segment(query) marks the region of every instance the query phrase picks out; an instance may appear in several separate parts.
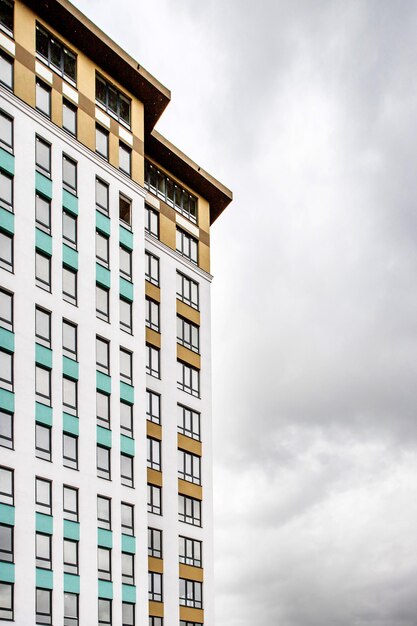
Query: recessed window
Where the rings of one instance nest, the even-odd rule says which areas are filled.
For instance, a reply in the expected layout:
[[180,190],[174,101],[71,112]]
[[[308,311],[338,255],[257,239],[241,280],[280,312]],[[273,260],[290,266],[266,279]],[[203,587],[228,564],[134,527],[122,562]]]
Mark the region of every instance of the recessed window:
[[100,337],[96,336],[96,364],[97,370],[109,375],[110,371],[110,342],[107,340]]
[[78,489],[64,485],[63,490],[63,515],[64,519],[72,521],[78,522]]
[[3,111],[0,111],[0,146],[10,152],[12,152],[13,148],[13,118]]
[[[0,562],[14,562],[14,528],[15,527],[3,524],[0,524]],[[0,608],[1,610],[1,603]]]
[[97,445],[97,476],[106,480],[110,480],[111,476],[111,449],[106,447]]
[[201,441],[200,418],[200,413],[182,405],[178,404],[177,406],[178,424],[178,432],[188,437]]
[[194,263],[197,264],[198,260],[198,241],[193,237],[181,229],[177,227],[176,232],[176,250],[183,256],[187,258]]
[[36,167],[37,171],[50,177],[51,173],[51,144],[38,136],[36,136],[36,141],[35,145],[36,149],[35,153],[36,155]]
[[174,209],[188,218],[192,222],[197,223],[197,198],[182,187],[175,183],[172,179],[149,162],[145,160],[145,187],[151,191]]
[[0,27],[5,30],[9,34],[13,35],[14,15],[14,3],[10,0],[0,0]]
[[201,501],[190,497],[179,494],[179,520],[188,524],[196,526],[201,527],[202,523],[201,512]]
[[129,226],[131,226],[131,200],[122,194],[119,194],[119,219],[123,222]]
[[153,469],[157,471],[161,471],[161,441],[148,437],[147,438],[147,468]]
[[102,264],[107,267],[109,266],[109,238],[100,232],[96,230],[96,257],[98,261]]
[[106,428],[110,428],[110,396],[99,391],[96,391],[96,400],[97,422],[98,424]]
[[13,177],[6,173],[0,170],[0,206],[13,213]]
[[130,334],[132,333],[132,320],[133,316],[132,313],[133,305],[130,301],[120,297],[120,328]]
[[196,397],[200,397],[200,374],[199,370],[185,363],[178,361],[177,364],[177,387],[181,390],[187,393]]
[[62,216],[63,214],[62,233],[63,239],[66,244],[76,249],[77,247],[77,217],[71,213],[64,210]]
[[42,81],[36,78],[36,109],[38,110],[49,118],[51,117],[51,87],[46,84]]
[[13,449],[14,441],[13,414],[6,411],[0,408],[0,446],[6,448]]
[[109,210],[109,185],[105,182],[98,178],[96,178],[96,184],[95,188],[96,198],[96,208],[107,214],[108,214]]
[[5,329],[13,331],[13,294],[5,290],[0,289],[0,327],[7,328]]
[[153,377],[160,378],[160,350],[149,344],[146,344],[146,373]]
[[50,535],[39,533],[37,532],[35,537],[36,543],[36,567],[43,569],[52,569],[52,538]]
[[63,169],[62,173],[63,183],[63,187],[72,193],[76,195],[77,191],[77,163],[71,158],[64,154],[62,164]]
[[150,253],[145,250],[145,279],[155,285],[159,287],[159,258]]
[[35,491],[36,511],[48,515],[52,515],[52,485],[51,481],[44,479],[36,477],[35,486],[36,487]]
[[134,459],[132,456],[121,453],[121,484],[130,487],[134,487]]
[[122,433],[130,437],[133,437],[133,405],[120,401],[120,426]]
[[12,621],[14,618],[14,583],[6,583],[0,582],[0,619]]
[[97,513],[98,527],[107,530],[111,530],[111,500],[103,496],[97,496]]
[[161,420],[161,398],[160,394],[158,394],[148,389],[146,390],[147,400],[147,406],[146,415],[148,420],[155,423],[160,424]]
[[131,385],[132,383],[133,370],[132,361],[133,354],[129,351],[128,351],[120,347],[120,376],[123,381]]
[[191,482],[195,484],[201,485],[201,458],[196,455],[180,449],[178,451],[178,477],[184,480]]
[[73,469],[78,469],[78,437],[74,435],[67,433],[63,433],[63,466]]
[[148,572],[148,601],[162,602],[163,597],[162,588],[162,574],[154,572]]
[[2,50],[0,53],[0,83],[12,90],[13,88],[13,59],[6,54]]
[[44,231],[50,234],[51,230],[51,200],[37,193],[36,194],[35,205],[36,223],[37,227]]
[[51,446],[51,427],[40,423],[36,423],[35,428],[35,451],[36,457],[48,461],[52,461]]
[[1,267],[11,272],[13,271],[13,237],[7,233],[0,231],[0,267]]
[[63,626],[78,626],[79,622],[79,598],[78,594],[64,592],[64,622]]
[[127,535],[134,536],[134,505],[121,502],[121,519],[122,533]]
[[96,313],[99,318],[105,321],[109,321],[109,290],[96,284]]
[[130,127],[130,121],[131,103],[130,99],[123,95],[117,88],[102,77],[96,73],[96,101],[111,115],[117,119],[123,124]]
[[44,309],[36,305],[35,314],[35,329],[36,341],[41,344],[49,348],[51,347],[51,312]]
[[63,543],[63,551],[64,573],[66,573],[78,575],[79,571],[79,550],[78,541],[69,540],[64,538]]
[[13,470],[5,467],[0,467],[0,503],[9,505],[14,506],[14,481]]
[[145,303],[145,320],[146,326],[157,332],[160,332],[159,321],[160,318],[159,313],[159,303],[147,297],[146,296]]
[[135,585],[134,568],[134,554],[122,552],[122,583],[124,584]]
[[48,256],[36,250],[35,267],[35,271],[36,285],[47,291],[51,291],[51,257]]
[[194,608],[201,609],[202,607],[202,583],[197,581],[189,580],[180,578],[180,596],[179,601],[180,605]]
[[64,98],[63,101],[63,128],[71,134],[75,136],[77,135],[77,107]]
[[0,349],[0,388],[6,389],[12,391],[13,389],[13,354]]
[[55,36],[49,33],[37,23],[36,28],[36,52],[48,66],[75,86],[76,80],[76,66],[77,64],[76,55],[67,48],[64,44],[57,40]]
[[148,556],[156,558],[162,558],[162,530],[157,529],[153,528],[148,528]]
[[194,352],[199,353],[199,328],[198,326],[179,316],[177,316],[177,342],[187,348]]
[[[155,616],[149,616],[149,622],[148,626],[163,626],[163,618]],[[181,621],[179,626],[204,626],[201,624],[191,624],[191,622],[186,625],[184,624],[186,623]]]
[[48,625],[52,625],[52,590],[36,588],[36,624]]
[[162,515],[162,502],[161,491],[162,493],[161,487],[148,483],[147,488],[147,508],[148,512],[153,513],[158,515]]
[[74,360],[77,360],[77,325],[73,324],[73,323],[63,319],[62,326],[62,339],[63,351],[64,355]]
[[78,381],[65,377],[64,376],[62,380],[63,398],[63,403],[64,411],[68,413],[73,415],[77,415],[78,409]]
[[111,568],[111,549],[103,547],[98,547],[98,578],[102,580],[106,580],[110,581],[112,579]]
[[98,626],[112,626],[112,602],[111,600],[99,598],[98,601]]
[[122,142],[119,142],[119,169],[121,170],[129,176],[131,176],[131,160],[132,150]]
[[132,603],[122,602],[122,626],[135,626],[135,604]]
[[120,273],[127,279],[131,280],[132,276],[132,251],[120,245],[120,254],[119,258],[120,266]]
[[96,124],[96,151],[99,155],[108,160],[109,156],[109,132],[100,125]]
[[44,404],[51,405],[51,370],[50,370],[39,365],[36,365],[35,370],[35,381],[36,399],[40,402]]
[[184,564],[189,565],[196,567],[202,567],[202,545],[201,541],[182,536],[179,536],[179,562]]
[[77,304],[77,271],[73,269],[63,265],[62,283],[63,295],[63,299],[68,302],[75,305]]
[[149,206],[150,205],[145,204],[145,231],[149,234],[155,236],[157,239],[159,236],[159,213],[154,209]]

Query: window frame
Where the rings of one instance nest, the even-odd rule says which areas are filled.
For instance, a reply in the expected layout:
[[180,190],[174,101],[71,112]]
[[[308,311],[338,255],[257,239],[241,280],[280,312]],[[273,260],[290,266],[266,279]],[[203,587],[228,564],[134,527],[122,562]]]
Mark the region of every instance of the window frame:
[[[120,457],[120,463],[121,471],[120,469],[121,484],[128,487],[133,488],[134,486],[134,456],[121,452]],[[129,469],[129,473],[124,473],[127,466]]]
[[[97,424],[105,428],[110,428],[111,418],[110,395],[105,393],[100,390],[96,390],[96,418]],[[104,397],[106,398],[107,412],[107,418],[105,418],[101,415],[99,415],[98,406],[98,396]]]
[[[62,288],[63,300],[77,307],[78,297],[78,271],[73,268],[63,264],[62,283]],[[68,287],[65,283],[66,283],[65,277],[69,277],[71,274],[71,287],[74,287],[73,292],[67,291]]]
[[[62,349],[64,356],[73,360],[78,361],[78,325],[64,318],[62,320]],[[73,350],[64,343],[65,338],[64,337],[64,327],[69,327],[74,330],[75,344],[75,350]]]
[[[5,504],[9,505],[14,506],[14,469],[4,466],[0,466],[0,472],[7,472],[10,478],[10,482],[11,488],[10,492],[0,490],[0,504]],[[1,485],[1,480],[0,483]]]
[[[111,480],[111,448],[98,444],[97,443],[96,450],[96,462],[97,476],[105,480]],[[98,465],[104,460],[106,460],[106,465]]]
[[146,436],[147,444],[147,467],[156,471],[162,471],[162,465],[161,454],[162,450],[161,441],[152,437]]
[[[48,479],[37,476],[35,476],[35,511],[51,516],[53,508],[52,505],[52,481]],[[44,484],[47,489],[48,497],[44,502],[38,499],[38,487],[40,483]]]
[[[63,519],[75,522],[79,522],[79,491],[76,487],[65,484],[63,486]],[[70,491],[75,495],[75,509],[68,508],[68,499]]]
[[5,63],[10,67],[11,81],[8,83],[0,79],[0,84],[12,91],[14,91],[14,58],[2,50],[0,50],[0,78],[1,76],[1,59]]
[[[72,157],[65,153],[62,153],[62,184],[63,188],[73,195],[77,197],[78,183],[78,162]],[[67,163],[73,167],[75,182],[74,180],[74,185],[66,180],[66,174],[65,169],[66,171],[65,163]]]
[[[182,535],[179,535],[179,563],[192,566],[202,568],[202,541]],[[195,544],[198,544],[199,556],[194,553],[196,553]],[[182,543],[184,549],[182,555]],[[190,547],[190,550],[187,548]]]
[[199,241],[185,230],[177,226],[176,229],[176,250],[180,255],[189,260],[192,264],[198,265],[199,256],[198,253],[198,245]]
[[7,290],[8,289],[0,288],[0,295],[4,296],[4,297],[9,299],[10,306],[8,307],[10,310],[10,315],[4,318],[1,307],[0,309],[0,327],[5,328],[5,329],[13,332],[14,326],[14,293]]
[[[48,234],[51,234],[52,220],[51,221],[52,213],[51,204],[51,200],[37,191],[36,190],[35,197],[35,217],[36,227]],[[41,212],[39,204],[42,202],[46,206],[47,212],[47,222],[43,221],[43,218],[40,214]]]
[[[110,322],[110,313],[109,292],[110,290],[96,283],[96,317],[108,323]],[[97,293],[100,292],[106,295],[107,312],[98,308],[98,302]]]
[[[203,587],[202,582],[183,578],[179,578],[180,587],[179,602],[180,606],[184,606],[197,609],[203,609]],[[196,599],[197,594],[195,590],[199,589],[200,600]],[[182,593],[182,588],[184,588],[184,593]]]
[[[200,370],[180,360],[177,360],[177,388],[186,393],[196,398],[200,398],[201,387],[200,380]],[[197,384],[195,387],[195,380],[194,373],[196,373],[196,380]]]
[[[96,370],[101,372],[109,376],[110,374],[110,340],[107,339],[99,335],[96,335]],[[104,360],[101,360],[101,353],[103,349],[105,356]],[[101,348],[98,347],[101,346]]]
[[[46,65],[54,72],[62,77],[67,82],[76,88],[77,82],[77,54],[72,51],[61,41],[46,29],[40,23],[36,22],[36,31],[35,42],[36,58],[40,59]],[[48,38],[48,56],[46,57],[38,48],[38,32],[42,32],[44,36]],[[65,53],[69,57],[73,57],[75,72],[73,77],[65,71]],[[61,49],[60,67],[53,62],[51,49],[53,44]]]
[[[122,550],[121,557],[121,572],[122,584],[135,585],[135,554],[128,552],[123,552]],[[128,571],[124,571],[125,565],[128,565]]]
[[[107,547],[101,546],[97,546],[97,559],[98,575],[98,579],[101,580],[112,581],[112,549]],[[105,569],[100,567],[100,554],[107,554],[106,559],[108,562],[108,568]]]
[[[152,253],[145,249],[145,280],[158,287],[160,282],[160,259]],[[153,271],[156,267],[156,272]],[[155,278],[155,272],[157,276]]]
[[[132,106],[132,101],[112,83],[111,83],[96,71],[95,94],[95,102],[111,116],[124,126],[129,129],[131,128]],[[124,99],[129,106],[129,121],[120,116],[121,102]],[[113,90],[117,99],[116,112],[109,105],[109,90]],[[101,82],[105,90],[105,101],[98,97],[98,91],[97,86],[98,82]]]
[[[145,298],[145,325],[156,332],[160,333],[160,303],[154,300],[147,295]],[[156,321],[154,320],[156,316]]]
[[147,343],[146,346],[146,359],[145,368],[146,374],[155,378],[160,379],[161,377],[161,360],[160,349],[151,344]]
[[0,542],[0,562],[7,563],[14,563],[14,525],[9,524],[1,522],[0,525],[0,529],[7,529],[6,532],[7,534],[5,546]]
[[[177,314],[177,343],[197,354],[200,354],[200,326],[191,322],[191,321]],[[196,342],[195,340],[194,333],[196,330]],[[187,337],[188,334],[189,340]]]
[[[121,524],[122,534],[130,536],[135,536],[135,509],[134,504],[129,503],[121,501]],[[131,519],[131,527],[123,523],[124,517],[123,511],[129,510]]]
[[183,480],[200,486],[202,484],[201,469],[201,456],[192,453],[186,450],[179,448],[178,451],[178,477]]
[[[162,573],[149,571],[148,574],[148,601],[163,602],[163,577]],[[157,586],[155,583],[156,580],[159,580],[159,584]],[[158,592],[156,588],[160,590]]]
[[[145,179],[144,184],[145,188],[149,190],[155,195],[160,198],[177,212],[185,216],[191,223],[198,224],[198,198],[192,194],[153,164],[147,159],[145,161]],[[194,212],[190,207],[194,206]]]
[[[35,422],[35,457],[51,462],[52,460],[52,428],[43,423]],[[40,429],[47,434],[47,441],[48,447],[42,447],[38,441],[38,434]]]
[[[62,376],[62,398],[63,410],[67,413],[76,416],[78,415],[78,380],[71,378],[67,376]],[[70,398],[67,395],[70,389],[74,390],[70,394]],[[74,403],[71,403],[73,399]]]
[[[133,302],[121,296],[119,298],[119,313],[120,329],[129,334],[133,334]],[[128,316],[125,316],[125,310],[128,314]]]
[[8,248],[7,252],[10,252],[10,259],[4,256],[0,256],[0,267],[12,273],[14,272],[14,236],[8,232],[0,231],[0,239],[3,238],[8,241]]
[[2,0],[3,4],[11,8],[11,28],[4,23],[5,22],[0,22],[0,30],[4,31],[8,35],[13,37],[14,29],[14,4],[15,3],[10,0]]
[[[78,107],[65,97],[63,99],[62,122],[62,128],[75,138],[77,137],[78,123]],[[65,125],[65,109],[71,111],[74,115],[74,130]]]
[[[37,286],[46,291],[50,293],[52,289],[52,260],[51,256],[47,255],[40,251],[41,250],[36,249],[35,254],[35,281]],[[38,276],[38,260],[46,261],[49,275],[47,281],[42,277]]]
[[[1,408],[0,411],[0,424],[3,418],[7,416],[8,422],[9,420],[8,429],[4,428],[3,423],[0,427],[0,447],[5,447],[3,448],[14,450],[14,413]],[[10,433],[8,436],[4,433]]]
[[[52,101],[52,89],[50,85],[49,85],[38,77],[36,77],[35,109],[38,111],[48,119],[51,119]],[[41,108],[40,96],[42,93],[47,100],[47,105],[46,109]]]
[[[36,531],[35,534],[35,555],[36,567],[47,570],[52,570],[52,535]],[[46,551],[50,554],[47,557],[39,556],[38,551],[39,546],[38,545],[38,538],[40,537],[44,538],[47,542],[48,550]]]
[[[109,212],[109,183],[100,178],[101,177],[96,176],[95,181],[95,203],[96,209],[108,216]],[[98,203],[97,184],[104,186],[102,187],[106,189],[106,206],[102,205],[99,201]]]
[[109,151],[110,135],[109,130],[100,124],[96,122],[95,127],[95,152],[106,161],[109,161]]
[[[45,405],[51,406],[52,402],[52,373],[51,369],[44,367],[36,362],[35,367],[35,392],[36,400]],[[47,395],[38,390],[38,375],[40,376],[42,370],[42,376],[46,376],[43,382],[47,381],[47,386],[49,387]]]
[[[131,178],[132,166],[132,148],[128,146],[125,142],[119,140],[119,170]],[[128,169],[124,169],[126,168],[121,166],[124,165],[122,155],[124,155],[127,161]]]
[[[162,529],[152,527],[148,527],[148,557],[159,558],[163,558],[163,533]],[[159,540],[155,541],[155,536],[159,536]],[[159,548],[157,546],[159,541]]]
[[[147,483],[147,509],[148,513],[152,513],[161,516],[162,514],[162,488],[159,486],[151,483]],[[157,498],[159,503],[155,502],[155,494],[159,494]]]
[[[178,516],[179,521],[184,523],[190,525],[198,527],[202,527],[202,501],[196,498],[182,494],[178,494],[179,507],[178,508],[179,511]],[[184,502],[182,507],[181,502]],[[188,507],[189,511],[186,511]]]
[[[79,437],[70,433],[63,431],[62,448],[62,454],[63,462],[63,466],[71,469],[78,470],[79,457],[78,452],[78,441]],[[66,442],[68,439],[73,440],[74,444],[75,456],[69,456],[69,454],[66,454]]]
[[[131,229],[132,225],[132,200],[129,198],[124,194],[120,192],[119,193],[119,221],[123,223],[121,224],[130,229]],[[123,217],[122,216],[122,203],[129,207],[129,218],[128,220]]]
[[[36,587],[36,624],[48,625],[52,625],[52,606],[53,608],[52,599],[52,589],[47,589]],[[47,613],[38,611],[38,594],[43,593],[48,597],[49,610]]]
[[[14,144],[14,118],[8,113],[2,109],[0,109],[0,116],[10,122],[11,131],[10,136],[11,134],[11,143],[9,143],[0,135],[0,143],[1,147],[12,154],[13,154]],[[0,24],[0,31],[1,29],[1,22]]]
[[[161,424],[161,394],[147,388],[146,390],[147,404],[146,414],[148,422],[149,421],[157,424]],[[158,398],[157,402],[158,406],[158,413],[153,413],[153,399],[154,397]]]
[[[79,575],[79,541],[70,539],[65,537],[63,539],[63,572],[68,574]],[[76,559],[70,560],[67,559],[68,555],[66,555],[65,546],[71,545],[71,549],[74,550],[75,558]],[[74,555],[71,553],[71,557]]]
[[[201,413],[184,405],[180,403],[177,403],[177,414],[178,412],[177,428],[178,432],[185,436],[198,441],[201,441]],[[197,428],[194,428],[194,424],[195,420],[197,423]],[[188,429],[187,427],[187,422],[191,423]],[[186,417],[189,412],[189,418]]]
[[[112,530],[112,513],[111,509],[112,503],[112,499],[106,496],[98,494],[97,497],[97,527],[106,530]],[[100,517],[100,511],[99,502],[102,501],[106,503],[108,515],[105,517]]]
[[[35,333],[36,343],[38,343],[51,349],[52,332],[51,334],[52,326],[52,313],[46,309],[36,304],[35,309]],[[43,332],[38,327],[38,322],[37,317],[38,313],[43,315],[47,318],[48,330],[48,337],[39,333]]]
[[145,202],[145,232],[151,236],[155,237],[155,238],[159,239],[159,212],[148,204]]

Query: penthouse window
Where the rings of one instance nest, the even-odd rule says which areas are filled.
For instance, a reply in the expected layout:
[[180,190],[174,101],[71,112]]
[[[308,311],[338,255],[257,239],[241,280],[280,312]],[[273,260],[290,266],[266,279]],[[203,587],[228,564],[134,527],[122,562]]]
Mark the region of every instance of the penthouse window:
[[13,2],[9,0],[0,0],[0,25],[1,29],[6,31],[9,34],[13,34],[14,17],[14,13],[13,8],[14,10]]
[[68,49],[66,46],[45,30],[38,23],[36,26],[36,53],[48,66],[72,84],[76,85],[76,70],[77,62],[76,55]]
[[192,222],[197,223],[198,212],[197,209],[197,198],[191,194],[182,187],[174,182],[171,178],[147,161],[145,163],[145,187],[159,197],[178,212],[184,215]]
[[96,101],[112,116],[122,123],[130,128],[131,110],[131,100],[125,96],[113,85],[112,85],[102,77],[96,73]]

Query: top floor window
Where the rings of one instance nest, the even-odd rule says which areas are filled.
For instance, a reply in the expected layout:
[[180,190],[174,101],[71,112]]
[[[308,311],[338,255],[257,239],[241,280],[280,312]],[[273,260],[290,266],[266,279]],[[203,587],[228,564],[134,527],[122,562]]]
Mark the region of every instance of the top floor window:
[[114,117],[123,124],[130,127],[131,119],[131,100],[125,96],[114,86],[109,83],[102,77],[96,74],[96,101],[104,107],[108,113]]
[[65,154],[63,156],[63,168],[62,173],[63,183],[63,187],[75,195],[77,192],[77,163]]
[[13,119],[9,115],[2,111],[0,111],[0,143],[3,148],[10,152],[13,150]]
[[0,27],[8,32],[8,33],[13,34],[14,16],[14,6],[12,0],[0,0]]
[[36,26],[36,52],[49,67],[73,84],[76,85],[76,70],[77,64],[76,55],[68,49],[51,34],[46,31],[38,24]]
[[164,173],[160,171],[153,165],[145,160],[145,187],[154,193],[177,211],[185,216],[194,223],[197,223],[198,214],[197,207],[197,198],[182,187],[178,185]]

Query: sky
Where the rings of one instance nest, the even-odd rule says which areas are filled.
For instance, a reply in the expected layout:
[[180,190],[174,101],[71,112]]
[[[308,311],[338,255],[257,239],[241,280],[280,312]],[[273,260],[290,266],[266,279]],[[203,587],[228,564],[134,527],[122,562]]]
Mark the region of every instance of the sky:
[[212,227],[212,291],[216,616],[216,626],[417,626],[417,378],[417,175],[417,3],[410,0],[174,0],[75,0],[75,4],[172,91],[172,100],[156,128],[234,192],[234,201]]

